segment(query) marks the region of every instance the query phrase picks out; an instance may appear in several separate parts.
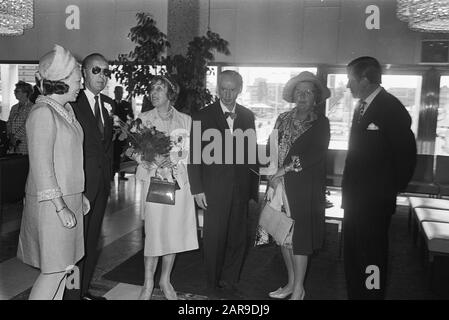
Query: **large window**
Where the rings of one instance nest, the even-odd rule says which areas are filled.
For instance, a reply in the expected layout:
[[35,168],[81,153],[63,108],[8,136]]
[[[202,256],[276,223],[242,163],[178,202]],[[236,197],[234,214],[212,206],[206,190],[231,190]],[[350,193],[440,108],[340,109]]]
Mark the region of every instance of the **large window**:
[[[347,78],[347,74],[328,74],[328,85],[332,93],[331,97],[327,102],[326,113],[330,121],[331,131],[331,139],[329,149],[347,149],[347,145],[349,137],[349,132],[352,120],[353,113],[357,103],[357,99],[352,98],[350,91],[346,88]],[[413,75],[382,75],[382,86],[389,92],[398,98],[404,105],[412,118],[412,129],[416,136],[417,134],[422,77]]]
[[440,96],[438,114],[437,126],[436,149],[436,154],[441,155],[449,155],[449,76],[442,76],[440,79]]
[[[316,73],[317,68],[301,68],[279,67],[245,67],[225,66],[222,70],[234,70],[240,73],[243,79],[243,87],[242,92],[237,101],[239,103],[253,111],[255,115],[257,138],[259,144],[266,144],[277,118],[280,113],[290,110],[293,106],[282,99],[282,95],[283,87],[289,79],[303,71],[308,71]],[[216,94],[216,85],[212,88],[212,84],[217,84],[215,71],[215,75],[208,75],[208,88],[212,94]]]
[[35,84],[35,73],[38,69],[38,64],[0,64],[0,119],[7,121],[9,113],[11,107],[18,102],[15,98],[14,92],[15,84],[19,81],[24,81],[29,83],[34,86]]

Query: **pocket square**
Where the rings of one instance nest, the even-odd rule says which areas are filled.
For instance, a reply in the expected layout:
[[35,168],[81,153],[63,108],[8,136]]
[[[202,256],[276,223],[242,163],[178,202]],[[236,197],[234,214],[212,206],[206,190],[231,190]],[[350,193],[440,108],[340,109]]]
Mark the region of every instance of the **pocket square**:
[[375,123],[371,123],[367,126],[367,130],[379,130],[379,127],[374,124]]

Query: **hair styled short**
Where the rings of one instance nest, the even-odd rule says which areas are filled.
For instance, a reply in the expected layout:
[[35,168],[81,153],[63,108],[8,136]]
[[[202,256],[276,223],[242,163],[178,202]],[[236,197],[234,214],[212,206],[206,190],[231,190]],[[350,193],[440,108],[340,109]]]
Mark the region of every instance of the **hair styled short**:
[[15,84],[15,88],[22,91],[22,92],[26,94],[27,98],[28,98],[32,95],[33,91],[33,89],[32,85],[28,83],[23,81],[19,81],[19,82]]
[[109,63],[108,61],[102,54],[98,53],[92,53],[85,57],[82,62],[82,69],[86,69],[87,65],[93,60],[97,59],[101,59],[107,63]]
[[233,70],[225,70],[218,75],[218,83],[220,84],[223,76],[229,76],[233,77],[240,89],[244,88],[243,87],[243,80],[241,75],[237,72]]
[[359,81],[364,77],[368,79],[369,82],[373,84],[380,84],[382,75],[382,69],[380,64],[377,59],[368,56],[364,56],[356,59],[352,61],[347,65],[347,69],[353,74],[355,78]]
[[179,87],[177,83],[172,79],[167,76],[157,75],[151,79],[150,86],[150,91],[156,83],[161,82],[167,89],[167,97],[172,105],[174,105],[178,97],[179,93]]

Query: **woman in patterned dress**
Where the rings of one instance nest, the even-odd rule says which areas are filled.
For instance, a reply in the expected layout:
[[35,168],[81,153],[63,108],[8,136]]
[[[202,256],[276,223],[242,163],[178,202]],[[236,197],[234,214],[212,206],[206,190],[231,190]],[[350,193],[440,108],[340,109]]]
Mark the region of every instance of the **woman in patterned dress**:
[[278,130],[278,168],[275,174],[270,180],[267,195],[268,200],[272,200],[279,192],[278,187],[285,194],[288,203],[284,203],[284,207],[288,206],[292,218],[295,222],[293,230],[291,247],[283,246],[281,250],[288,273],[288,283],[275,291],[269,293],[269,297],[281,299],[291,296],[291,300],[299,300],[305,297],[304,281],[308,260],[308,256],[321,247],[324,239],[325,211],[325,183],[326,157],[330,136],[329,121],[325,116],[317,111],[317,106],[330,96],[330,91],[319,80],[316,76],[309,72],[303,72],[289,80],[284,88],[283,99],[296,105],[292,110],[279,115],[274,128]]

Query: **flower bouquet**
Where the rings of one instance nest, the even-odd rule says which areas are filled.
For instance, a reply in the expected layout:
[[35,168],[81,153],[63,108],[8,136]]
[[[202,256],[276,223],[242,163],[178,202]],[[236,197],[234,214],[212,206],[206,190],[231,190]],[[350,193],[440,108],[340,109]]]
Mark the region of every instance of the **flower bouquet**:
[[[155,176],[150,177],[150,182],[146,199],[147,202],[151,202],[169,205],[174,205],[176,192],[180,188],[177,182],[173,177],[173,168],[169,161],[169,153],[172,147],[172,143],[170,137],[163,132],[157,130],[154,126],[149,128],[143,125],[141,119],[137,119],[128,124],[118,119],[115,119],[115,126],[119,128],[119,132],[118,139],[122,141],[126,140],[129,146],[125,152],[127,156],[134,159],[149,170],[156,167]],[[166,166],[170,170],[170,178],[164,177],[158,174],[158,169]]]
[[148,128],[143,125],[141,119],[137,119],[128,124],[114,117],[114,124],[117,128],[115,135],[120,141],[127,141],[128,147],[125,152],[127,156],[134,159],[139,162],[143,162],[148,166],[157,159],[167,157],[172,147],[172,143],[170,137],[163,132],[159,131],[154,127]]

